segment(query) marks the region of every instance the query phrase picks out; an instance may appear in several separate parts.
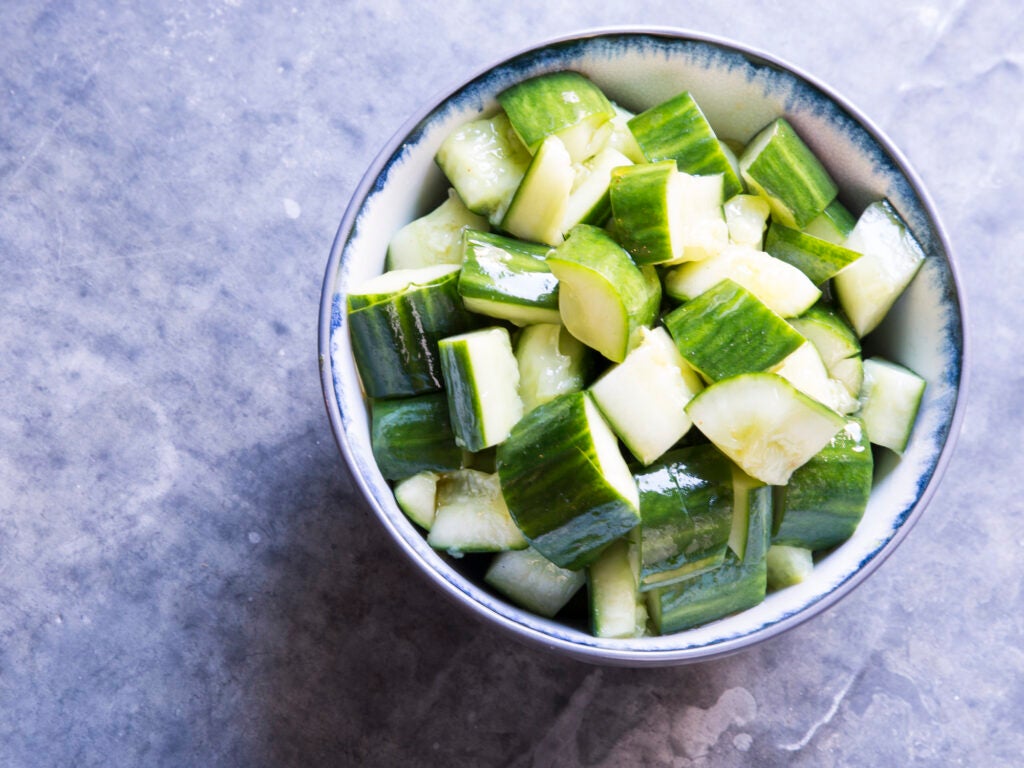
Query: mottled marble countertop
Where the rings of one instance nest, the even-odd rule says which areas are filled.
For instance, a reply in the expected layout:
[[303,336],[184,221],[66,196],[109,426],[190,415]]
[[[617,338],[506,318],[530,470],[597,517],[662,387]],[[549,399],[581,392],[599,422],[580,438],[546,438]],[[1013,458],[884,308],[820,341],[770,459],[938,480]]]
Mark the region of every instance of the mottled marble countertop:
[[[992,1],[850,2],[833,9],[793,2],[482,3],[454,0],[435,10],[401,2],[15,2],[0,13],[0,500],[0,765],[10,768],[109,766],[790,766],[1020,765],[1024,745],[1024,497],[1018,484],[1024,428],[1024,268],[1024,24],[1017,3]],[[814,72],[868,114],[903,150],[933,195],[954,246],[970,310],[974,354],[969,404],[959,444],[934,501],[901,547],[862,587],[818,618],[751,650],[709,663],[658,670],[600,669],[513,644],[447,603],[403,561],[355,490],[336,449],[323,406],[316,360],[317,305],[326,258],[344,207],[371,158],[421,100],[491,60],[552,34],[616,23],[680,26],[747,42]]]

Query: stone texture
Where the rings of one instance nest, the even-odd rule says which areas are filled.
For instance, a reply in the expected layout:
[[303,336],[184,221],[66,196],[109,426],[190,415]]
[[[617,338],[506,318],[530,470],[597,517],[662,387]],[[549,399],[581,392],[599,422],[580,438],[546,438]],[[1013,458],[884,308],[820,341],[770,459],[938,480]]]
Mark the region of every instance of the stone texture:
[[[1024,386],[1021,364],[1024,216],[1021,15],[1011,2],[848,3],[839,8],[802,3],[541,3],[257,2],[55,2],[8,2],[0,19],[0,444],[0,764],[12,768],[111,766],[728,766],[1018,765],[1024,750],[1024,516],[1017,480]],[[814,621],[747,652],[696,666],[642,671],[590,667],[510,643],[446,602],[401,559],[357,494],[334,445],[322,404],[316,360],[317,305],[326,257],[342,211],[364,168],[416,103],[494,58],[557,32],[623,22],[690,27],[748,42],[811,70],[867,112],[903,148],[944,214],[968,296],[974,349],[971,396],[960,443],[933,504],[896,554],[857,592]]]

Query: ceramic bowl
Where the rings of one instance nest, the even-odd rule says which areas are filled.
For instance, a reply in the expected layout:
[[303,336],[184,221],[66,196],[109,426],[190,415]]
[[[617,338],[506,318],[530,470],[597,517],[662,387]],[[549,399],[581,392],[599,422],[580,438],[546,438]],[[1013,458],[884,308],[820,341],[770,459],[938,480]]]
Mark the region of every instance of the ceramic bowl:
[[[676,29],[598,29],[553,39],[517,53],[467,77],[461,84],[418,106],[369,167],[344,214],[327,265],[320,310],[319,353],[327,411],[340,449],[371,509],[403,553],[441,592],[478,617],[521,641],[590,662],[634,666],[679,664],[734,652],[774,636],[824,611],[860,584],[899,546],[935,492],[960,424],[965,383],[964,307],[949,243],[923,185],[902,154],[876,125],[825,84],[772,55],[730,41]],[[588,633],[585,616],[569,621],[547,620],[520,609],[486,589],[471,566],[430,549],[420,531],[403,516],[372,458],[366,406],[353,360],[343,308],[345,290],[382,271],[388,241],[394,230],[440,203],[447,185],[432,159],[444,136],[459,124],[496,108],[496,94],[515,82],[540,73],[570,68],[586,74],[622,105],[636,112],[689,89],[721,137],[744,142],[771,119],[784,114],[829,168],[841,190],[841,199],[855,214],[872,200],[887,197],[904,217],[928,255],[922,270],[883,324],[865,340],[865,347],[911,367],[927,380],[927,389],[911,442],[900,460],[884,451],[876,469],[876,486],[863,519],[852,538],[822,559],[806,582],[769,595],[759,607],[674,635],[626,640],[597,639]]]

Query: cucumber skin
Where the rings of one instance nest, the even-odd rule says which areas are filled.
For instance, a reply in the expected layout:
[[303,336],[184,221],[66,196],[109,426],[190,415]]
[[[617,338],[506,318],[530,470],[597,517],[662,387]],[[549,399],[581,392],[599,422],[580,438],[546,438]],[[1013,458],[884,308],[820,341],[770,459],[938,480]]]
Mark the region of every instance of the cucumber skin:
[[674,162],[667,161],[621,167],[613,171],[609,194],[611,209],[620,243],[638,265],[664,263],[676,259],[670,233],[670,223],[674,215],[669,209],[668,189],[674,176],[678,171]]
[[463,452],[456,444],[451,426],[446,394],[442,391],[406,398],[390,400],[376,400],[371,402],[371,447],[380,472],[387,480],[400,480],[424,471],[445,471],[458,469],[462,466]]
[[712,127],[690,93],[684,92],[630,118],[628,125],[648,161],[652,163],[670,159],[675,161],[680,171],[695,175],[723,174],[723,201],[744,190],[743,184],[722,149]]
[[779,363],[804,342],[803,337],[787,323],[750,292],[730,279],[725,279],[712,288],[668,313],[663,319],[681,354],[693,367],[713,381],[743,373],[763,371]]
[[850,418],[846,427],[839,430],[828,445],[792,474],[787,485],[773,487],[774,514],[772,543],[805,548],[814,551],[831,548],[843,542],[853,534],[864,513],[871,493],[873,478],[873,455],[867,434],[859,420]]
[[443,385],[438,343],[441,338],[470,330],[478,326],[478,317],[466,309],[458,292],[458,271],[443,280],[427,286],[413,286],[390,299],[349,311],[347,316],[354,360],[367,395],[373,399],[409,396],[442,389]]
[[[651,578],[670,571],[678,571],[677,581],[720,564],[724,555],[731,528],[733,507],[732,463],[711,444],[700,444],[671,451],[656,463],[634,473],[640,495],[641,535],[641,588],[646,590],[655,584],[660,587],[672,583]],[[653,551],[665,550],[666,545],[672,548],[672,553],[652,561]],[[686,565],[692,565],[694,570],[687,572]]]
[[860,253],[828,241],[786,226],[774,221],[770,226],[765,237],[764,250],[771,255],[800,269],[816,285],[820,285],[833,276],[846,266],[861,257]]
[[458,291],[465,301],[481,300],[509,305],[509,312],[500,317],[515,322],[516,310],[523,308],[553,315],[549,321],[557,321],[558,305],[558,280],[551,272],[545,260],[549,247],[497,234],[468,229],[463,235],[463,261],[458,282]]
[[509,511],[531,545],[560,567],[576,570],[595,560],[606,545],[633,529],[639,522],[639,510],[606,482],[593,455],[584,401],[589,395],[581,391],[561,395],[531,411],[516,424],[508,438],[498,445],[496,459],[498,475]]

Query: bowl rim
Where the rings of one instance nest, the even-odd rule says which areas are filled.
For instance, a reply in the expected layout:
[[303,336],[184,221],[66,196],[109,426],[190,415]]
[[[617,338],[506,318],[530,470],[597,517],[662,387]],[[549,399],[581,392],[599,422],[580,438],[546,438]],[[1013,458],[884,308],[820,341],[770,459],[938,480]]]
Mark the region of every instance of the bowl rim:
[[[680,27],[652,25],[611,25],[591,27],[542,39],[499,55],[424,99],[414,113],[403,121],[378,151],[351,194],[332,243],[321,289],[317,344],[322,395],[337,446],[363,498],[387,530],[390,538],[417,566],[413,569],[452,601],[484,623],[497,626],[506,636],[533,647],[561,653],[585,662],[635,667],[693,663],[735,653],[787,632],[836,605],[881,566],[915,526],[938,489],[956,447],[966,409],[971,344],[965,296],[955,253],[933,200],[909,160],[881,128],[842,94],[804,69],[780,57],[731,38]],[[831,590],[779,620],[748,633],[698,646],[644,650],[583,644],[516,621],[481,602],[452,580],[470,581],[458,573],[444,574],[422,561],[379,504],[360,468],[345,433],[335,386],[331,350],[331,327],[336,283],[344,250],[362,206],[389,162],[408,138],[435,110],[493,70],[524,56],[552,46],[606,37],[650,37],[683,42],[697,42],[717,46],[784,71],[814,87],[848,113],[891,158],[917,198],[930,223],[935,238],[945,256],[957,312],[960,357],[955,383],[956,391],[949,428],[926,483],[897,529],[873,556]]]

